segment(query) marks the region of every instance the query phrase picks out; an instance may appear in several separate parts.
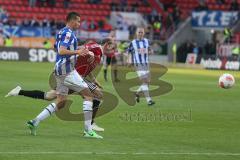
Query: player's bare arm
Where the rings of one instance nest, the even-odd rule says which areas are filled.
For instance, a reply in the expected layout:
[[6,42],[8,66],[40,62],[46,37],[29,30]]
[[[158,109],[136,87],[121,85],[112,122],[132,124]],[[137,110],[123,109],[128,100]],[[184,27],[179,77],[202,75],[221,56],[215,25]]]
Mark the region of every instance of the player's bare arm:
[[148,54],[151,54],[149,55],[153,54],[154,54],[154,53],[153,49],[149,47],[148,50]]
[[69,50],[65,47],[64,46],[60,46],[59,50],[59,54],[62,55],[75,55],[73,54],[83,55],[83,56],[88,54],[89,51],[85,48],[81,48],[78,50]]

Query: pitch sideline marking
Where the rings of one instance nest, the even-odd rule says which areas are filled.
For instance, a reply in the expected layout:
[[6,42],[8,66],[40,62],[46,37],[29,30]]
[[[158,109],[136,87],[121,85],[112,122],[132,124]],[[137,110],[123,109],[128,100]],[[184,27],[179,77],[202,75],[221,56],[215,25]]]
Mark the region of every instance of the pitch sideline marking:
[[180,153],[174,152],[135,152],[131,153],[123,152],[0,152],[0,154],[15,154],[28,155],[26,154],[33,155],[51,154],[73,154],[80,155],[78,154],[87,155],[184,155],[199,156],[197,155],[204,156],[240,156],[240,153],[214,153],[194,152],[178,152]]

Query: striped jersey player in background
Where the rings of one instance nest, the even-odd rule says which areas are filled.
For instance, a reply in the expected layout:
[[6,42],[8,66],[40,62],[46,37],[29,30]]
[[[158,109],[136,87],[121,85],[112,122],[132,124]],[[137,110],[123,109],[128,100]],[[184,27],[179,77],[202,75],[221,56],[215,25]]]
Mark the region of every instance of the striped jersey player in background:
[[132,40],[129,46],[128,51],[129,55],[131,56],[132,62],[139,78],[142,84],[138,89],[135,94],[135,99],[138,104],[140,101],[140,92],[143,92],[149,106],[151,106],[155,104],[154,100],[153,102],[149,94],[149,86],[150,80],[149,61],[149,54],[151,51],[149,41],[147,38],[144,38],[144,33],[145,35],[144,28],[140,27],[136,29],[136,39]]

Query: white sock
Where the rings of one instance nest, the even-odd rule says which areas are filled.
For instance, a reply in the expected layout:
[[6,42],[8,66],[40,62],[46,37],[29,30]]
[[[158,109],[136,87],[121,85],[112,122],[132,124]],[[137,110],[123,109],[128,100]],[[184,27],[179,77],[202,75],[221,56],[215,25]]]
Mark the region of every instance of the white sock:
[[147,102],[151,101],[151,98],[149,94],[149,89],[147,84],[142,84],[142,90],[144,94],[147,101]]
[[84,101],[83,104],[84,119],[84,123],[85,131],[92,131],[92,124],[91,126],[92,118],[92,105],[93,105],[92,101]]
[[33,121],[34,125],[36,126],[42,121],[52,115],[57,109],[56,104],[54,103],[49,104],[34,120]]

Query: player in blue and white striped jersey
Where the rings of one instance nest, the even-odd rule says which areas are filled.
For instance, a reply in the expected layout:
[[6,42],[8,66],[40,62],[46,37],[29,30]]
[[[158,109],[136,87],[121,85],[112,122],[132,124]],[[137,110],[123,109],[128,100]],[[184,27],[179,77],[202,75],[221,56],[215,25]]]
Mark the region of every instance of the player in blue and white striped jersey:
[[70,73],[73,69],[74,71],[74,66],[76,62],[77,57],[76,53],[72,54],[69,54],[65,55],[59,54],[60,48],[60,47],[65,48],[68,50],[73,51],[77,50],[77,39],[75,35],[71,29],[67,27],[65,27],[61,29],[57,35],[55,44],[54,46],[58,54],[57,53],[55,68],[55,75],[64,75]]
[[80,27],[80,15],[75,12],[70,12],[66,18],[66,26],[60,30],[56,38],[55,48],[57,52],[57,56],[56,63],[54,69],[55,76],[57,84],[56,91],[57,96],[56,101],[57,106],[53,103],[47,106],[36,118],[32,120],[27,122],[32,134],[35,135],[36,133],[36,128],[41,121],[45,119],[58,110],[64,107],[66,102],[68,93],[70,89],[76,92],[81,94],[84,99],[83,103],[84,123],[84,137],[103,138],[96,133],[92,129],[91,122],[92,118],[92,114],[93,96],[90,91],[87,84],[75,69],[76,59],[77,61],[77,55],[81,55],[83,56],[90,55],[92,58],[92,62],[94,59],[94,54],[88,50],[84,48],[77,49],[78,44],[77,39],[73,31]]
[[135,94],[135,98],[138,103],[139,103],[140,99],[139,93],[142,92],[143,92],[146,98],[148,105],[151,106],[155,104],[154,100],[153,102],[149,94],[150,73],[149,68],[149,57],[148,57],[151,50],[150,47],[149,40],[146,38],[144,38],[144,28],[138,27],[136,33],[136,39],[133,40],[130,44],[128,50],[128,52],[131,56],[132,62],[136,70],[138,76],[142,83],[142,84],[139,88]]

